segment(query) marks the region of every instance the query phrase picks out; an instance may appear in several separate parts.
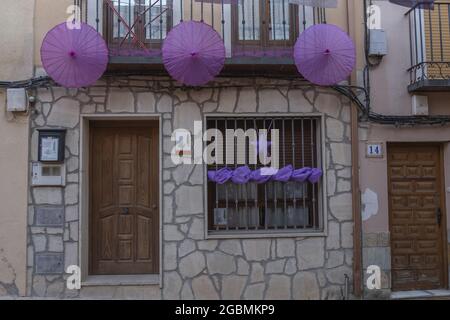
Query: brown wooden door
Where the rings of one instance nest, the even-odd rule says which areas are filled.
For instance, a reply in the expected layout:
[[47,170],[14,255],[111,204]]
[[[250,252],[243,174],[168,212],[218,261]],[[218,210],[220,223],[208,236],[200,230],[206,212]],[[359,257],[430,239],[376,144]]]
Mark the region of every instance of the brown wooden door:
[[91,130],[91,170],[90,174],[91,188],[90,196],[91,202],[90,225],[90,274],[134,274],[159,273],[159,208],[158,130],[157,123],[151,122],[120,123],[108,122],[93,123]]
[[392,290],[432,289],[445,287],[446,279],[443,239],[445,222],[442,183],[441,156],[440,145],[423,145],[393,144],[388,146],[388,172],[390,227],[391,237],[392,273]]

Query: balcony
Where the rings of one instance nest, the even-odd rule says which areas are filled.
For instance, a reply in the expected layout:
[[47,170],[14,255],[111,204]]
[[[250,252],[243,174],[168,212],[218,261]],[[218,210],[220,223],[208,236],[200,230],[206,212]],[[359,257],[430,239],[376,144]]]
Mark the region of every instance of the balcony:
[[409,20],[410,32],[410,52],[411,66],[408,70],[410,73],[410,84],[408,88],[409,92],[442,91],[448,91],[450,88],[450,0],[435,2],[434,10],[429,10],[423,9],[420,3],[406,13]]
[[[254,73],[263,69],[269,72],[275,69],[290,72],[295,72],[292,55],[295,42],[299,34],[311,25],[326,22],[326,14],[325,9],[292,4],[287,0],[74,0],[81,7],[81,19],[92,26],[104,36],[110,51],[110,68],[143,69],[162,69],[161,47],[164,39],[173,26],[183,21],[193,20],[202,21],[212,26],[222,37],[226,50],[226,62],[224,72],[247,69]],[[256,71],[255,65],[259,65]]]

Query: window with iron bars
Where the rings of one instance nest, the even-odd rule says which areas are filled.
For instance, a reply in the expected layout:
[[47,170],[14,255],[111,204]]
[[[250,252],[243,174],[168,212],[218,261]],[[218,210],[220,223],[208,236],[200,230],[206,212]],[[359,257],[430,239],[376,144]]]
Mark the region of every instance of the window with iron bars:
[[[137,0],[78,0],[81,7],[82,19],[89,22],[93,26],[103,35],[114,55],[139,55],[140,51],[147,49],[156,50],[150,55],[157,55],[165,38],[172,27],[183,21],[202,21],[210,25],[221,35],[229,49],[237,56],[244,55],[274,55],[278,56],[291,55],[292,48],[298,35],[309,26],[325,21],[325,9],[293,4],[286,0]],[[265,50],[261,51],[262,48],[270,48],[269,52]],[[123,48],[124,52],[116,51]]]
[[[258,184],[254,182],[250,182],[243,184],[235,184],[231,182],[221,184],[208,180],[207,187],[208,229],[210,234],[287,233],[307,232],[311,233],[323,231],[322,202],[322,182],[314,184],[310,182],[297,182],[293,181],[281,182],[271,180],[265,183]],[[214,163],[208,165],[208,170],[216,171],[224,167],[235,169],[243,164],[237,162],[237,139],[227,142],[226,129],[241,129],[245,132],[249,129],[268,129],[268,140],[271,140],[271,129],[278,129],[279,143],[279,168],[290,165],[297,169],[308,167],[313,168],[322,168],[320,117],[267,117],[257,116],[255,117],[207,117],[206,122],[207,129],[218,129],[223,135],[223,155],[226,155],[226,145],[234,144],[235,163],[218,164]],[[258,160],[257,164],[249,164],[249,150],[252,146],[250,140],[246,137],[244,162],[252,170],[264,167]],[[214,152],[211,158],[215,158]],[[214,143],[214,139],[209,143]]]
[[237,2],[237,6],[233,7],[234,13],[233,20],[233,24],[238,30],[238,35],[235,40],[242,42],[255,43],[261,43],[265,45],[273,45],[279,42],[293,44],[298,33],[298,28],[297,13],[294,9],[295,5],[289,3],[288,0],[242,0]]

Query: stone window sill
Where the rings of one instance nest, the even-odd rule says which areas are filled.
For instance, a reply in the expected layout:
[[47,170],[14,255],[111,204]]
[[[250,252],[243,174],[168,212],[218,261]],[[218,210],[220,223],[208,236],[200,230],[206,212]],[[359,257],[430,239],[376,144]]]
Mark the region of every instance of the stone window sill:
[[137,275],[101,275],[89,276],[80,284],[83,286],[130,286],[153,285],[160,285],[160,279],[158,274],[139,274]]
[[245,233],[241,231],[237,232],[229,231],[220,232],[216,231],[211,231],[207,234],[206,239],[244,239],[267,238],[293,238],[316,237],[326,237],[327,233],[323,231],[301,232],[295,231],[291,232],[269,231],[263,231],[259,232],[251,231]]

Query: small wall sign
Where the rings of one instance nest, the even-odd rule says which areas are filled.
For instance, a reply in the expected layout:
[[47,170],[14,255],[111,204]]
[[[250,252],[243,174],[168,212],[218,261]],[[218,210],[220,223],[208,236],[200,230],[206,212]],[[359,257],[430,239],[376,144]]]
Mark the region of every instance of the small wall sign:
[[39,130],[39,141],[38,160],[41,162],[63,162],[64,158],[65,135],[66,131],[65,129],[57,129],[51,130],[46,129],[42,130]]
[[366,157],[369,158],[383,158],[384,156],[384,151],[383,144],[381,143],[367,143],[366,146]]

